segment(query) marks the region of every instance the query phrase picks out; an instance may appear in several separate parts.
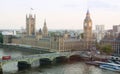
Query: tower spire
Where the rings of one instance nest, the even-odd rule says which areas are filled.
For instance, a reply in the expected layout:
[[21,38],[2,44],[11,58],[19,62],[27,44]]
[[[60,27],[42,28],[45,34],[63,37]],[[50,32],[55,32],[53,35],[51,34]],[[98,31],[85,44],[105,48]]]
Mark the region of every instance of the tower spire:
[[92,39],[92,19],[91,21],[89,10],[87,10],[86,17],[85,17],[83,26],[84,30],[84,36],[85,44],[84,44],[87,50],[91,45],[90,44],[90,43]]
[[47,37],[48,35],[48,30],[46,22],[46,19],[44,19],[44,24],[43,29],[42,33],[43,31],[43,37]]
[[46,27],[46,19],[44,19],[44,24]]
[[84,21],[88,22],[91,21],[92,21],[90,17],[90,13],[88,8],[86,15],[86,17]]
[[90,15],[89,10],[90,9],[87,9],[87,13],[85,14]]

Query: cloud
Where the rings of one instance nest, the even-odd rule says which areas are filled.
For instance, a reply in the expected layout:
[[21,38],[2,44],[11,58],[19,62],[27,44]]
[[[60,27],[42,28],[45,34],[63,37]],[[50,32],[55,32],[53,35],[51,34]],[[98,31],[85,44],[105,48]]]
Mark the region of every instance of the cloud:
[[[54,27],[58,28],[58,25],[56,24],[63,24],[63,27],[60,28],[64,28],[64,25],[69,28],[72,28],[71,24],[74,25],[76,24],[76,27],[74,28],[81,28],[77,26],[82,26],[83,22],[88,5],[89,6],[91,14],[91,17],[93,17],[93,20],[96,19],[95,21],[92,21],[96,24],[102,24],[100,23],[107,24],[111,24],[111,25],[119,23],[120,15],[119,13],[120,9],[120,0],[1,0],[0,5],[1,12],[0,16],[1,16],[0,22],[1,20],[0,24],[4,24],[3,27],[1,25],[0,28],[5,28],[5,27],[10,28],[11,26],[7,24],[12,24],[15,26],[11,28],[13,28],[20,27],[24,25],[25,27],[25,14],[28,13],[29,13],[29,9],[32,7],[37,15],[38,25],[43,23],[42,21],[43,17],[46,17],[48,20],[48,26],[53,26],[50,28],[54,28]],[[56,25],[53,27],[54,23]],[[65,24],[69,24],[67,25]],[[6,26],[4,26],[5,24]],[[114,18],[116,19],[113,19]],[[22,20],[19,20],[20,19]],[[69,25],[70,24],[70,27]]]
[[[114,11],[120,11],[120,6],[119,2],[120,2],[119,0],[89,0],[88,3],[88,8],[96,10],[101,10]],[[117,1],[118,1],[118,2],[117,3]]]
[[110,4],[102,2],[103,1],[90,1],[88,4],[89,7],[96,8],[110,8],[112,6]]

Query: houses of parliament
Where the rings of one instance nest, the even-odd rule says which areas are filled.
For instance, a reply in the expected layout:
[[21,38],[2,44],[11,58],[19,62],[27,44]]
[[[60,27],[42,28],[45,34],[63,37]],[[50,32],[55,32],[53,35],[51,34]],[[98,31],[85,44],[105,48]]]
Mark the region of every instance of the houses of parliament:
[[67,31],[65,31],[65,33],[61,35],[54,35],[52,36],[49,34],[46,20],[45,19],[43,25],[44,23],[44,25],[42,29],[40,27],[39,31],[36,32],[35,23],[36,25],[36,17],[35,13],[33,16],[32,14],[26,15],[26,32],[21,34],[23,35],[20,37],[13,37],[9,38],[6,36],[4,36],[4,43],[10,43],[19,44],[28,45],[36,47],[44,48],[54,51],[66,51],[87,50],[91,48],[93,45],[94,47],[94,41],[92,35],[93,37],[92,30],[92,19],[91,21],[89,10],[88,10],[86,14],[86,16],[83,23],[83,27],[84,31],[83,34],[83,38],[80,38],[80,34],[79,36],[71,37]]

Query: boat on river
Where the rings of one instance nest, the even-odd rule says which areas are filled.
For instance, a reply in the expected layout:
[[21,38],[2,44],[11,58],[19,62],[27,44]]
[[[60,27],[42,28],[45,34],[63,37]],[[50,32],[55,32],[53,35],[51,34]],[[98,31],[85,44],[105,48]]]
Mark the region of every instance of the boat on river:
[[89,62],[84,62],[87,64],[97,66],[101,66],[99,65],[105,62],[97,61],[87,61]]
[[120,65],[119,64],[111,63],[102,63],[101,65],[100,63],[100,68],[109,70],[114,71],[120,72]]
[[118,64],[120,65],[120,61],[116,60],[108,60],[109,63],[113,63]]

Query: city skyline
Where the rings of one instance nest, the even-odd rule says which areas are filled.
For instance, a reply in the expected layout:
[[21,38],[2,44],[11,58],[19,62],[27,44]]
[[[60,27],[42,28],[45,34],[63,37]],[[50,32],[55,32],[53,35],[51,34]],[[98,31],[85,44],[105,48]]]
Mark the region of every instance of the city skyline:
[[[112,27],[113,25],[117,25],[120,24],[119,20],[120,18],[120,9],[119,0],[110,0],[112,1],[106,0],[90,0],[92,1],[84,0],[85,1],[81,0],[43,0],[45,1],[39,0],[23,0],[19,1],[13,0],[0,0],[1,1],[0,6],[1,11],[0,18],[0,29],[21,29],[21,27],[25,28],[25,23],[26,25],[25,19],[25,15],[31,13],[37,14],[36,15],[36,27],[37,29],[42,28],[44,21],[45,18],[46,20],[46,22],[49,29],[83,29],[83,23],[88,7],[91,15],[91,18],[93,22],[93,30],[95,27],[95,25],[99,25],[101,24],[105,25],[105,29],[113,28]],[[30,9],[32,8],[33,10],[31,11]]]

